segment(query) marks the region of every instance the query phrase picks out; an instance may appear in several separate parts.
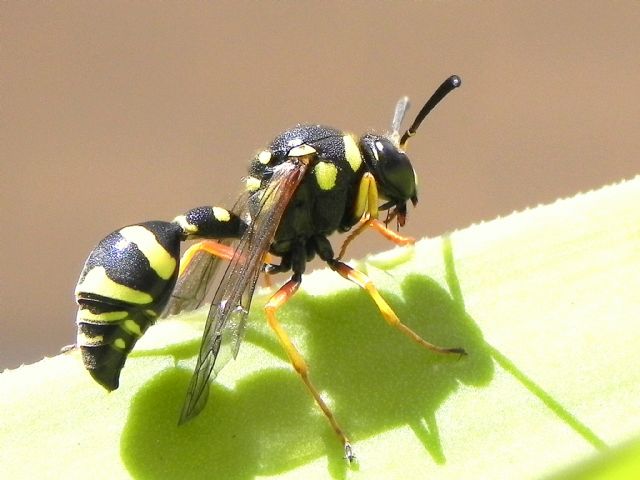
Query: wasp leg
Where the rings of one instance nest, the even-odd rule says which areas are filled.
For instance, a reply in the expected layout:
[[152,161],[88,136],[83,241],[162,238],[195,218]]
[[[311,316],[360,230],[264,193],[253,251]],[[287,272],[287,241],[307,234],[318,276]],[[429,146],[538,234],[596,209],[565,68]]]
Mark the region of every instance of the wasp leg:
[[234,255],[234,249],[228,246],[212,240],[203,240],[193,245],[186,250],[182,256],[180,262],[179,277],[183,274],[189,264],[198,252],[204,252],[225,260],[231,260]]
[[336,259],[340,260],[344,257],[347,248],[349,244],[369,227],[372,227],[389,240],[396,244],[401,246],[415,243],[415,238],[403,236],[387,228],[385,224],[378,220],[378,206],[379,198],[376,180],[371,173],[365,173],[360,182],[357,195],[355,201],[355,206],[353,214],[353,219],[359,219],[357,228],[347,237],[343,243]]
[[343,430],[338,423],[330,409],[321,397],[318,391],[309,378],[309,369],[304,359],[294,345],[276,317],[276,311],[290,299],[299,288],[301,281],[301,276],[298,274],[294,274],[291,279],[282,286],[270,299],[264,307],[266,313],[269,326],[274,330],[280,343],[286,352],[293,367],[300,376],[302,380],[330,423],[333,429],[343,443],[346,456],[350,463],[355,457],[351,445]]
[[[201,252],[229,261],[234,257],[235,250],[231,247],[212,240],[203,240],[193,245],[186,250],[182,256],[180,262],[179,277],[181,277],[188,266],[196,255]],[[278,273],[278,270],[272,270],[267,267],[277,267],[271,264],[272,260],[272,256],[267,253],[265,257],[264,279],[265,287],[271,288],[273,285],[271,274]]]
[[[197,243],[188,248],[181,257],[179,275],[180,277],[184,272],[197,253],[202,252],[229,261],[233,258],[235,251],[232,247],[210,240],[205,240]],[[267,288],[271,288],[273,284],[271,277],[271,273],[277,273],[277,271],[272,271],[266,267],[271,266],[272,256],[268,252],[265,257],[265,267],[264,274],[265,285]]]
[[338,255],[335,260],[341,260],[344,256],[346,252],[348,245],[365,230],[369,227],[370,220],[368,217],[365,221],[361,221],[357,228],[352,232],[348,236],[344,241],[341,247]]
[[264,263],[263,267],[264,279],[265,286],[268,288],[273,288],[273,275],[291,270],[292,266],[290,258],[286,256],[282,258],[279,264],[273,263],[275,259],[270,253],[267,253],[264,258]]
[[336,260],[340,260],[343,259],[349,244],[369,227],[373,228],[386,238],[388,240],[399,246],[411,245],[415,243],[415,239],[412,237],[400,235],[400,234],[391,230],[379,220],[365,216],[365,219],[361,221],[356,229],[346,238],[341,247]]
[[400,235],[399,233],[391,230],[381,221],[376,219],[377,220],[370,220],[369,225],[390,241],[400,246],[410,245],[415,243],[415,239],[412,237]]
[[459,348],[446,348],[438,346],[428,342],[415,332],[400,321],[398,317],[389,305],[382,297],[377,289],[368,277],[364,274],[337,260],[330,260],[328,263],[331,269],[335,271],[345,278],[367,291],[375,303],[382,315],[389,325],[397,329],[405,335],[423,347],[440,354],[453,354],[466,355],[465,349]]
[[376,180],[371,173],[367,172],[363,176],[360,182],[357,195],[355,201],[355,206],[353,214],[353,220],[362,220],[372,218],[377,218],[379,210],[378,209],[378,199],[379,199]]

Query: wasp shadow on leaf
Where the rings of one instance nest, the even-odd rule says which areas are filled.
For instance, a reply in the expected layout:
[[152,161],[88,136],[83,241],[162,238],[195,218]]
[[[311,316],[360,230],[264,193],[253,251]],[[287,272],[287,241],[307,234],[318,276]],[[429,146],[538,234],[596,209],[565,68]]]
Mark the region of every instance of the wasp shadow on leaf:
[[[337,294],[339,304],[350,308],[337,311],[327,306],[310,306],[316,315],[309,326],[309,344],[305,353],[309,359],[312,377],[319,388],[326,390],[333,402],[336,415],[357,445],[357,441],[403,425],[409,425],[437,464],[445,462],[435,415],[438,408],[461,383],[477,386],[487,384],[493,376],[493,365],[480,332],[471,319],[437,283],[425,276],[411,274],[402,283],[402,300],[389,295],[384,295],[401,320],[430,342],[447,347],[462,347],[469,353],[465,357],[435,354],[422,348],[395,329],[387,325],[369,298],[360,291],[350,290]],[[314,303],[319,300],[304,296],[302,303]]]
[[325,431],[324,418],[314,412],[314,405],[295,375],[283,369],[268,369],[244,378],[233,391],[214,383],[208,405],[198,417],[184,425],[178,426],[177,421],[192,371],[177,367],[160,373],[145,385],[133,400],[120,446],[123,462],[133,477],[139,479],[196,479],[205,478],[250,479],[260,474],[274,474],[306,463],[323,454],[340,457],[342,450],[331,431]]
[[192,358],[198,354],[200,348],[201,338],[195,338],[195,339],[172,343],[168,345],[152,349],[134,350],[129,354],[129,358],[144,357],[162,357],[169,356],[173,358],[174,362],[187,359]]
[[[312,296],[300,291],[281,311],[281,321],[308,362],[313,383],[329,397],[335,414],[349,435],[358,454],[358,441],[401,426],[410,426],[435,464],[447,462],[440,439],[447,432],[440,432],[436,420],[436,411],[461,384],[480,386],[488,384],[493,375],[493,363],[478,327],[465,311],[463,302],[454,299],[441,285],[424,275],[412,274],[401,283],[401,298],[382,292],[401,320],[429,341],[446,347],[462,347],[469,353],[465,357],[435,354],[420,347],[385,322],[373,303],[363,291],[352,288],[327,296]],[[121,442],[122,457],[130,472],[137,478],[252,478],[258,475],[274,475],[327,455],[331,476],[344,477],[348,468],[340,444],[292,369],[265,369],[240,379],[231,391],[214,383],[208,405],[196,419],[178,428],[177,421],[191,373],[181,367],[162,372],[145,384],[133,400]],[[265,335],[269,329],[253,315],[246,340],[264,347],[266,355],[279,349],[274,335]]]

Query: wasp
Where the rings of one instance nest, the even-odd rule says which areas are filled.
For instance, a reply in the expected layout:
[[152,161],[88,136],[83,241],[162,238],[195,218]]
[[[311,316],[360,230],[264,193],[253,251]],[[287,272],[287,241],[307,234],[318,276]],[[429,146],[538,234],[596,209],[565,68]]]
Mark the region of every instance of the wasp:
[[[415,207],[418,201],[416,172],[405,152],[408,142],[431,111],[448,93],[461,85],[460,77],[453,75],[444,81],[424,105],[409,128],[400,136],[400,127],[408,107],[408,99],[404,96],[397,104],[389,134],[366,133],[360,137],[322,125],[299,125],[278,135],[266,149],[259,151],[250,164],[243,191],[233,208],[203,207],[192,210],[170,222],[148,222],[123,228],[107,236],[90,254],[76,288],[78,336],[77,344],[80,348],[85,366],[97,382],[109,390],[117,389],[120,374],[128,354],[145,330],[161,316],[197,308],[204,300],[215,278],[221,277],[211,301],[195,370],[189,386],[179,422],[189,421],[203,409],[207,401],[210,383],[221,367],[220,357],[237,354],[259,274],[291,272],[291,276],[270,298],[264,307],[267,321],[296,371],[342,443],[348,461],[355,458],[349,438],[311,380],[308,365],[277,318],[277,312],[299,289],[307,262],[317,256],[339,275],[361,287],[369,294],[386,322],[423,347],[440,354],[466,354],[463,348],[445,348],[429,343],[402,322],[366,275],[341,261],[349,243],[367,229],[372,228],[397,245],[411,244],[414,240],[387,227],[394,219],[398,229],[405,225],[408,201]],[[336,256],[328,238],[332,233],[351,231]],[[179,256],[180,242],[193,238],[204,239],[187,249],[181,260]],[[216,274],[219,258],[230,262],[221,276]],[[385,221],[379,219],[380,212],[386,212]]]

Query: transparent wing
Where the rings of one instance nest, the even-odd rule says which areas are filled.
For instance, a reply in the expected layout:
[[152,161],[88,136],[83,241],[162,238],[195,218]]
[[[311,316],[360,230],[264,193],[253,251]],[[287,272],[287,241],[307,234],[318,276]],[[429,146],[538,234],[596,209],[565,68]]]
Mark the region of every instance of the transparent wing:
[[[161,316],[162,318],[183,312],[195,310],[203,304],[212,286],[219,277],[219,267],[225,260],[204,251],[197,251],[178,279],[167,304]],[[246,205],[248,200],[248,194],[242,194],[232,209],[233,212],[242,212]],[[215,240],[222,245],[229,246],[238,241],[235,239]]]
[[391,128],[391,136],[395,143],[398,144],[400,137],[400,131],[401,125],[406,113],[409,108],[409,98],[405,96],[400,98],[396,105],[392,121]]
[[[223,260],[218,257],[202,251],[198,251],[194,256],[187,266],[185,270],[178,279],[170,298],[163,312],[162,317],[166,317],[170,315],[175,315],[181,312],[190,311],[197,309],[202,305]],[[231,245],[232,240],[224,240],[219,242],[224,245]]]
[[264,258],[275,235],[281,219],[296,189],[302,180],[306,171],[306,165],[296,159],[291,159],[275,167],[268,185],[249,198],[242,215],[250,219],[247,231],[240,240],[234,255],[214,296],[204,330],[199,356],[182,411],[180,421],[182,423],[196,416],[205,406],[209,390],[209,380],[214,378],[227,360],[237,354],[256,283],[262,268]]

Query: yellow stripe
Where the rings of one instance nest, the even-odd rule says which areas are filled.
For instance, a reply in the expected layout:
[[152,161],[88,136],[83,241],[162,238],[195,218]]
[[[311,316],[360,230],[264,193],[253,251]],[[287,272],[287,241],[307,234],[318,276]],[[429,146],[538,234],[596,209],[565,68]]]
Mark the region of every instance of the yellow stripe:
[[257,159],[261,164],[266,165],[270,162],[272,155],[270,151],[266,150],[261,152],[257,155]]
[[260,188],[261,182],[258,178],[250,176],[246,178],[246,187],[249,192],[253,192],[258,190]]
[[186,234],[191,235],[197,234],[198,230],[198,226],[188,223],[185,215],[180,215],[174,218],[173,222],[178,224],[183,230]]
[[153,233],[147,229],[141,226],[130,226],[122,229],[118,232],[128,241],[136,245],[141,252],[148,260],[152,269],[157,273],[159,277],[166,280],[170,278],[176,269],[177,262],[158,242]]
[[230,219],[230,214],[226,209],[219,207],[214,207],[216,206],[212,207],[213,215],[215,219],[221,222],[228,222]]
[[80,293],[90,293],[134,304],[149,304],[153,302],[153,297],[147,293],[119,284],[110,279],[107,275],[104,267],[98,266],[90,270],[85,276],[81,283],[76,286],[76,296]]
[[331,190],[335,186],[337,174],[337,168],[334,164],[326,162],[318,162],[314,168],[314,172],[317,182],[319,186],[322,190]]
[[126,319],[122,326],[124,330],[134,335],[138,336],[142,336],[142,331],[140,326],[138,323],[131,319]]
[[346,159],[354,172],[358,170],[362,163],[362,159],[360,151],[356,142],[352,135],[344,135],[343,138]]
[[76,343],[80,346],[98,346],[104,344],[104,338],[102,335],[90,336],[83,332],[79,331],[77,335],[77,341]]
[[302,144],[291,149],[288,153],[288,157],[301,157],[311,155],[317,153],[316,149],[311,146],[307,144]]
[[363,176],[360,182],[357,196],[355,200],[354,219],[358,220],[363,219],[365,215],[369,215],[369,218],[378,219],[378,196],[377,185],[375,179],[371,173],[367,172]]
[[78,312],[77,317],[79,321],[84,321],[90,323],[96,322],[97,323],[106,323],[115,322],[123,319],[127,317],[128,312],[124,311],[119,311],[105,312],[96,314],[85,308],[81,308]]

